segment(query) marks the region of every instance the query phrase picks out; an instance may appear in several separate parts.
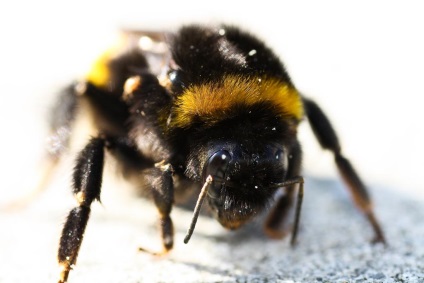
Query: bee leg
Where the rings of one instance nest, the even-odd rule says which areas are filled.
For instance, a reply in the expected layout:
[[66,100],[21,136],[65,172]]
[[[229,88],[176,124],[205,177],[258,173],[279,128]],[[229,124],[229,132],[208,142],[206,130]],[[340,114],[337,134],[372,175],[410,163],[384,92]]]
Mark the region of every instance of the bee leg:
[[100,201],[100,196],[104,159],[104,150],[105,140],[102,138],[92,138],[78,156],[73,174],[73,192],[78,202],[78,206],[74,208],[70,211],[63,228],[60,240],[58,254],[58,259],[61,270],[59,283],[67,282],[69,273],[76,261],[90,213],[90,209],[91,203],[95,200]]
[[291,245],[294,246],[296,242],[300,219],[301,210],[303,201],[304,189],[304,181],[303,177],[298,176],[284,181],[281,185],[288,188],[286,194],[278,200],[277,204],[274,208],[273,212],[269,216],[265,225],[265,232],[272,238],[276,238],[278,239],[284,237],[289,229],[288,227],[282,231],[279,228],[284,221],[293,201],[294,185],[299,184],[297,195],[297,200],[295,210],[295,217],[294,224],[292,230]]
[[[264,229],[266,234],[271,238],[278,239],[285,237],[288,233],[292,231],[292,243],[294,243],[296,237],[300,211],[296,211],[296,218],[293,228],[286,223],[287,217],[294,202],[294,196],[297,183],[303,183],[303,179],[298,178],[301,168],[301,163],[302,153],[299,144],[295,144],[291,149],[290,158],[290,165],[287,174],[287,185],[281,188],[285,194],[279,198],[265,221]],[[303,196],[299,195],[299,194],[303,188],[299,187],[298,199]],[[297,208],[300,209],[299,202],[297,202]]]
[[50,113],[50,131],[51,133],[47,140],[47,153],[53,158],[60,158],[69,146],[73,124],[77,115],[78,101],[78,97],[81,96],[84,91],[84,83],[77,82],[71,84],[62,90],[57,100]]
[[77,96],[76,93],[75,85],[73,84],[65,88],[60,92],[57,100],[50,113],[50,133],[46,140],[45,157],[44,155],[39,168],[40,171],[37,175],[39,179],[35,182],[36,186],[25,195],[4,205],[1,210],[11,211],[25,208],[38,196],[46,189],[53,176],[61,157],[68,147],[71,134],[72,125],[76,115]]
[[159,252],[149,250],[139,246],[139,250],[150,254],[159,256],[165,254],[172,249],[173,243],[173,227],[170,215],[173,203],[173,184],[172,175],[173,171],[171,165],[161,162],[156,164],[149,158],[141,154],[137,147],[130,141],[124,138],[118,138],[108,137],[107,146],[108,152],[117,160],[118,169],[127,180],[136,184],[145,184],[146,187],[150,186],[149,191],[157,208],[159,213],[161,234],[163,241],[163,250]]
[[289,186],[285,191],[285,195],[281,196],[277,201],[272,210],[265,221],[264,230],[268,237],[275,239],[281,239],[287,235],[290,231],[292,227],[288,227],[280,228],[285,223],[291,207],[292,207],[293,203],[294,190],[294,186]]
[[143,248],[138,248],[142,251],[145,251],[155,255],[163,255],[170,251],[173,247],[173,239],[174,233],[172,220],[170,216],[174,199],[173,178],[172,180],[173,169],[171,165],[164,162],[156,163],[154,168],[152,168],[149,175],[149,182],[151,185],[151,191],[154,201],[159,213],[159,217],[162,241],[164,250],[158,253],[150,252]]
[[373,242],[380,242],[385,243],[385,239],[384,234],[374,214],[371,199],[365,186],[349,161],[342,154],[340,145],[336,134],[328,119],[318,105],[312,101],[304,98],[303,100],[308,118],[313,131],[322,148],[330,150],[335,154],[335,162],[342,177],[350,191],[353,199],[358,208],[365,214],[373,229],[375,236]]

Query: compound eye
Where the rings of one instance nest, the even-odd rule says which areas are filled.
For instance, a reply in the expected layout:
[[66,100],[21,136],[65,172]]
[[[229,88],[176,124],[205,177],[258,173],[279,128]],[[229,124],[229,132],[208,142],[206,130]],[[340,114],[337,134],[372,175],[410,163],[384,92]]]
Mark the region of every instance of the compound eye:
[[283,166],[283,167],[286,172],[288,165],[287,154],[281,149],[279,149],[275,152],[274,157],[275,158],[274,160]]
[[284,156],[284,154],[282,150],[280,149],[278,149],[275,154],[275,158],[278,162],[279,161],[283,160]]
[[228,167],[229,164],[232,158],[230,153],[226,150],[219,150],[210,156],[205,165],[204,173],[203,175],[203,179],[205,179],[210,175],[213,177],[214,181],[223,182],[225,181],[226,174]]

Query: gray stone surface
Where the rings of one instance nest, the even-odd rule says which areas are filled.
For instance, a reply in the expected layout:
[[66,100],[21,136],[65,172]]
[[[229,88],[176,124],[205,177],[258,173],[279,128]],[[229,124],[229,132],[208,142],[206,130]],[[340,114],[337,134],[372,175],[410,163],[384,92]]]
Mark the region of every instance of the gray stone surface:
[[[282,283],[301,282],[386,282],[424,282],[424,214],[422,201],[409,199],[387,189],[374,186],[372,191],[378,216],[381,220],[389,243],[388,247],[370,244],[371,230],[363,218],[352,204],[341,182],[307,177],[305,199],[298,245],[291,249],[287,239],[280,241],[270,240],[262,232],[260,219],[235,232],[226,231],[213,219],[202,215],[189,245],[184,245],[183,240],[192,212],[178,208],[174,209],[172,216],[175,223],[175,249],[168,255],[160,258],[136,251],[139,246],[155,250],[160,248],[160,238],[156,229],[155,208],[146,200],[134,198],[129,190],[122,189],[125,185],[106,176],[102,205],[94,204],[93,211],[75,270],[71,272],[69,282],[123,282],[127,283],[148,282],[278,282]],[[47,192],[27,209],[21,212],[0,214],[1,231],[0,236],[0,282],[55,282],[58,272],[55,256],[61,225],[67,212],[74,204],[69,193],[65,193],[66,177],[53,183]]]

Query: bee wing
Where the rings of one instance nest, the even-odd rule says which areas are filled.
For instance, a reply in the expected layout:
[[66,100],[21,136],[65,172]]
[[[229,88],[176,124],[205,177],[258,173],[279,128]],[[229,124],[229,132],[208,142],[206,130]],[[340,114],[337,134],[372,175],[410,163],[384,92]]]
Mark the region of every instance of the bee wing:
[[171,59],[170,48],[169,50],[168,40],[172,33],[167,32],[147,30],[127,29],[121,30],[121,34],[125,42],[125,46],[128,46],[128,48],[138,48],[142,51],[146,58],[150,69],[152,74],[156,75],[160,79],[166,77],[169,67]]

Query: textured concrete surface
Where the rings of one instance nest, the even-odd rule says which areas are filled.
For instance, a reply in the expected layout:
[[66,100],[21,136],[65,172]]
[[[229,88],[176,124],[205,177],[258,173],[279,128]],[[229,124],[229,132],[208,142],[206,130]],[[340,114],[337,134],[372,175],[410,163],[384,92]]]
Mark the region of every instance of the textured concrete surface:
[[[192,212],[182,209],[174,209],[172,216],[175,223],[175,249],[168,256],[158,257],[136,251],[139,246],[154,250],[160,248],[160,238],[156,229],[155,208],[147,201],[133,197],[129,190],[122,189],[125,185],[106,178],[102,205],[94,204],[93,211],[75,270],[71,272],[69,282],[135,283],[140,282],[342,282],[424,282],[424,202],[410,199],[376,186],[372,191],[376,202],[376,211],[382,223],[389,243],[388,247],[370,244],[371,231],[364,219],[352,204],[341,183],[331,180],[307,178],[305,200],[298,246],[291,248],[287,239],[280,241],[270,240],[262,232],[260,219],[236,232],[225,231],[215,220],[205,216],[200,218],[190,244],[184,245],[183,240]],[[55,282],[58,272],[55,256],[61,225],[68,210],[73,204],[72,197],[59,188],[66,187],[66,182],[59,180],[54,183],[47,193],[25,210],[17,213],[0,213],[2,229],[0,236],[0,282]]]

